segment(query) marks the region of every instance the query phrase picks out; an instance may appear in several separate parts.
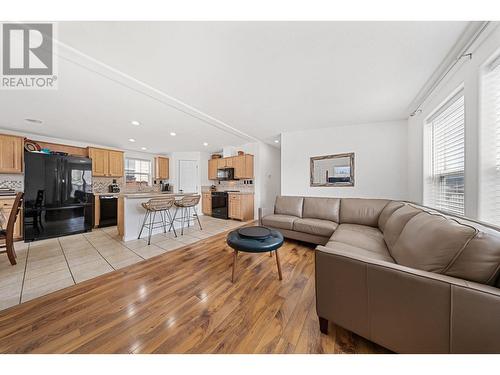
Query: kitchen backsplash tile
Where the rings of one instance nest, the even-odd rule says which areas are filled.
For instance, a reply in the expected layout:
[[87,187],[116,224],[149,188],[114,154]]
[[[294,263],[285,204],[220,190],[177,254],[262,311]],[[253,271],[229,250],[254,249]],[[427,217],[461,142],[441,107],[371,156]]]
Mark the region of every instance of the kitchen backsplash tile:
[[6,188],[13,189],[16,191],[23,191],[24,189],[24,175],[20,174],[0,174],[0,188]]
[[[249,184],[248,181],[254,181],[252,180],[235,180],[233,181],[216,181],[214,184],[217,191],[223,191],[236,190],[248,193],[248,192],[253,193],[255,189],[253,184]],[[202,186],[202,191],[210,191],[210,186]]]
[[109,185],[111,185],[116,178],[116,182],[119,187],[121,192],[135,192],[139,191],[143,192],[160,191],[160,185],[147,186],[143,186],[139,189],[137,185],[127,186],[123,177],[119,178],[101,177],[93,177],[93,193],[99,194],[100,193],[108,193]]

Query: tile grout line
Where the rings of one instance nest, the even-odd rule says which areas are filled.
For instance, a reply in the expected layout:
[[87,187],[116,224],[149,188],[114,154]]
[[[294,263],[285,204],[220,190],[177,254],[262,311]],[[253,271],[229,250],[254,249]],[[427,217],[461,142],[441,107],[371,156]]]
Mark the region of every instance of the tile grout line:
[[59,238],[57,238],[59,246],[60,246],[62,252],[69,271],[75,285],[77,284],[76,280],[75,279],[72,271],[68,261],[63,247],[61,243]]
[[128,247],[128,246],[121,242],[116,240],[110,235],[105,231],[101,231],[103,232],[111,239],[121,244],[127,248],[128,250],[132,252],[138,256],[143,260],[145,260],[147,259],[141,256],[141,255],[137,253],[132,249]]
[[20,294],[19,299],[19,304],[23,303],[22,302],[22,297],[24,289],[24,286],[27,269],[28,259],[30,252],[31,243],[28,243],[27,255],[26,256],[25,266],[24,270],[23,277]]
[[109,262],[99,251],[89,239],[84,235],[83,236],[85,239],[97,252],[105,261],[113,270],[116,270]]

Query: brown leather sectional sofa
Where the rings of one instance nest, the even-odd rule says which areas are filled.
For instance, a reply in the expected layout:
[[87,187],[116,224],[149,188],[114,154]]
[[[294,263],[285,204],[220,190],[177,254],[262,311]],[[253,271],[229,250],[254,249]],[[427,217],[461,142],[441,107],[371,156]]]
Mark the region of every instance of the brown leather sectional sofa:
[[318,244],[315,255],[316,271],[316,304],[322,332],[327,332],[329,320],[395,352],[406,353],[500,353],[500,232],[475,222],[450,217],[429,209],[405,202],[375,199],[294,197],[277,197],[273,214],[261,217],[261,224],[280,230],[286,237]]

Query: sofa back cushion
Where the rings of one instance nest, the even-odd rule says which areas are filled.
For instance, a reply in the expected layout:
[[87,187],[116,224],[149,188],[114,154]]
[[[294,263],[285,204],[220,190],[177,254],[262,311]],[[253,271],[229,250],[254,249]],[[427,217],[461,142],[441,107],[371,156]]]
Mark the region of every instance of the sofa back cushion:
[[379,217],[378,224],[379,229],[384,233],[385,225],[390,216],[398,209],[406,205],[402,202],[396,201],[390,201],[384,208],[381,213]]
[[444,273],[460,254],[476,234],[476,229],[466,225],[460,224],[453,220],[440,215],[433,214],[423,211],[410,219],[404,227],[395,243],[389,249],[391,255],[398,264],[426,271],[438,273]]
[[384,239],[389,249],[393,247],[407,223],[412,218],[418,214],[422,212],[422,210],[406,204],[401,207],[393,212],[392,216],[389,216],[383,227]]
[[382,199],[373,199],[351,198],[342,198],[340,205],[340,223],[344,223],[366,225],[374,227],[378,227],[378,221],[380,214],[389,201]]
[[339,223],[339,219],[340,199],[336,198],[327,198],[305,197],[303,205],[303,218],[309,218],[320,219],[332,221]]
[[303,205],[304,197],[284,196],[277,196],[275,204],[275,208],[274,212],[275,214],[296,216],[297,217],[302,217]]
[[500,266],[500,235],[478,232],[470,242],[466,246],[444,273],[447,275],[477,282],[490,285],[494,285],[498,278],[497,286],[500,287],[500,280],[499,276]]

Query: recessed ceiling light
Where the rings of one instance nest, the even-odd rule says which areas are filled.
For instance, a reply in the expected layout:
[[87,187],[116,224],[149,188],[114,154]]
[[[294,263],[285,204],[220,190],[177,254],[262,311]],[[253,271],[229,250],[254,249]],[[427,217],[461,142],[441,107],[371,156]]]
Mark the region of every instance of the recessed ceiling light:
[[275,143],[279,143],[279,140],[274,140]]
[[170,132],[171,137],[172,136],[176,136],[176,133],[174,132]]
[[147,150],[147,148],[145,147],[141,147],[141,150]]
[[140,122],[135,120],[131,121],[131,124],[135,126],[139,126],[140,124]]
[[136,142],[136,140],[132,138],[131,138],[127,140],[129,140],[129,142]]
[[37,124],[42,124],[43,122],[43,121],[38,119],[26,118],[25,121],[30,123]]
[[208,146],[208,143],[206,142],[203,143],[204,146]]

